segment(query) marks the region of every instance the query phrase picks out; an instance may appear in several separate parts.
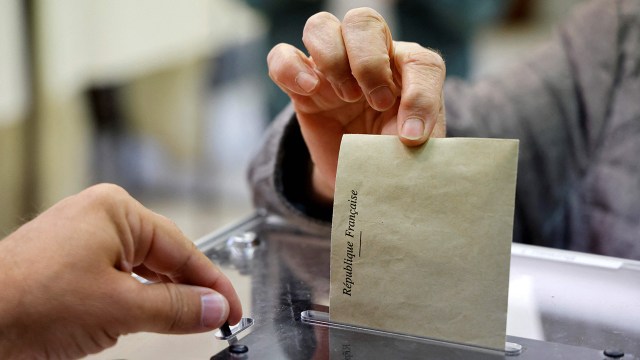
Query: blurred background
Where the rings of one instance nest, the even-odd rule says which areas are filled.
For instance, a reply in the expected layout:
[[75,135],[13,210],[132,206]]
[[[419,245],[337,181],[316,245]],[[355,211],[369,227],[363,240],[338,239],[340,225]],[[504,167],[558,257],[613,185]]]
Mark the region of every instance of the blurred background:
[[0,232],[3,236],[51,204],[96,182],[118,183],[147,206],[173,219],[194,240],[251,212],[250,194],[245,178],[247,164],[271,118],[285,105],[287,100],[268,79],[265,58],[272,45],[283,40],[300,46],[302,29],[307,18],[317,11],[328,10],[341,17],[348,8],[366,5],[378,9],[390,22],[396,39],[415,41],[443,52],[449,75],[471,79],[497,72],[552,35],[554,26],[578,0],[379,0],[375,1],[303,0],[92,0],[0,0]]

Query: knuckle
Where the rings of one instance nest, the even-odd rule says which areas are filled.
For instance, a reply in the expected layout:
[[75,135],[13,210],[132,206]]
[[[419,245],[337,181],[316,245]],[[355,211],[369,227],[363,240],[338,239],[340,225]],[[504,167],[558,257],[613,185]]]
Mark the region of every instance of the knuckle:
[[385,77],[391,77],[390,60],[388,54],[384,54],[379,54],[362,57],[353,60],[351,66],[353,74],[357,79],[369,79],[380,78],[382,74]]
[[92,186],[83,192],[81,196],[87,197],[90,202],[102,204],[112,204],[112,205],[130,198],[130,196],[126,190],[119,186],[114,184],[107,183],[103,183]]
[[317,65],[318,69],[325,75],[330,82],[334,83],[338,83],[343,81],[349,77],[349,67],[348,62],[338,55],[332,54],[325,54],[322,57],[322,61],[319,61]]
[[308,19],[303,32],[302,40],[309,53],[315,57],[322,57],[334,54],[338,49],[338,44],[343,44],[340,35],[340,21],[333,15],[326,12],[315,14],[315,15]]
[[100,184],[94,185],[89,188],[89,192],[90,191],[97,196],[110,196],[108,197],[117,196],[124,196],[128,195],[125,189],[115,184],[107,183],[102,183]]
[[446,69],[446,66],[444,60],[440,54],[434,51],[427,49],[425,49],[422,53],[421,51],[421,56],[424,57],[424,61],[428,64],[429,64],[433,67],[439,69],[444,73]]
[[435,107],[439,104],[441,96],[442,88],[446,74],[446,68],[443,59],[438,53],[414,43],[403,43],[400,47],[399,53],[396,53],[396,61],[402,69],[403,77],[404,97],[414,94],[419,94],[425,97],[426,101],[430,103]]
[[288,60],[291,56],[289,49],[290,45],[283,43],[281,43],[274,46],[271,50],[267,56],[268,69],[269,75],[274,81],[278,82],[282,72],[286,67]]
[[320,12],[311,16],[306,22],[303,31],[303,36],[308,31],[312,31],[316,29],[324,27],[327,23],[334,22],[340,22],[335,16],[328,12]]
[[320,34],[326,30],[330,26],[339,26],[340,22],[335,16],[327,12],[321,12],[313,15],[307,20],[303,29],[302,40],[306,47],[313,44],[314,39],[321,36]]
[[410,43],[409,46],[410,53],[406,60],[409,62],[416,63],[427,68],[433,69],[443,74],[445,73],[446,69],[444,60],[441,55],[437,52],[427,48],[425,48],[416,43]]
[[415,80],[422,80],[424,85],[429,86],[429,90],[434,90],[432,91],[441,90],[436,86],[441,86],[444,80],[445,76],[445,69],[432,63],[417,63],[416,66],[418,70],[423,76],[417,76]]
[[76,210],[81,212],[82,216],[86,217],[92,221],[96,221],[103,226],[107,226],[117,231],[116,235],[118,240],[123,240],[127,233],[126,230],[129,225],[127,215],[130,209],[134,208],[137,202],[131,197],[127,191],[118,185],[106,183],[102,183],[90,187],[78,194],[72,197]]
[[433,94],[427,92],[409,91],[408,94],[404,95],[403,98],[404,103],[406,104],[408,109],[422,115],[426,114],[430,114],[434,112],[439,108],[440,101],[439,97]]
[[370,8],[364,7],[349,10],[345,15],[343,22],[347,25],[368,24],[383,24],[384,20],[382,16],[377,12]]
[[167,332],[176,332],[180,330],[184,322],[185,315],[187,312],[186,303],[184,299],[176,288],[171,286],[167,283],[163,283],[164,288],[167,293],[169,301],[169,309],[172,309],[168,313],[167,320],[164,325]]
[[284,43],[279,43],[273,47],[269,52],[267,56],[267,62],[270,64],[275,60],[284,52],[286,52],[288,45]]
[[117,334],[114,334],[104,329],[103,331],[90,337],[90,339],[92,342],[93,351],[98,351],[109,348],[117,344],[118,338]]

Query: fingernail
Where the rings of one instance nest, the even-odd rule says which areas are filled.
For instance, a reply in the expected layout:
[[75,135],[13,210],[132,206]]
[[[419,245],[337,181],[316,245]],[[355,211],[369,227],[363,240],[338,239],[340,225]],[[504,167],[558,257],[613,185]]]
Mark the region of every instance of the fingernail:
[[220,326],[228,316],[228,312],[229,312],[227,300],[221,295],[217,293],[210,293],[201,296],[201,322],[204,327],[211,328]]
[[417,140],[424,136],[425,126],[423,121],[419,119],[415,118],[409,118],[403,123],[401,131],[401,136],[407,139],[412,140]]
[[306,93],[310,93],[314,90],[318,83],[318,79],[316,77],[304,72],[299,72],[295,79],[296,84]]
[[340,89],[344,100],[349,101],[355,101],[359,100],[362,95],[361,89],[359,85],[355,79],[348,79],[341,84],[340,85]]
[[391,107],[395,101],[395,98],[392,93],[388,86],[380,86],[370,92],[370,97],[373,104],[372,104],[376,109],[380,111],[385,110]]

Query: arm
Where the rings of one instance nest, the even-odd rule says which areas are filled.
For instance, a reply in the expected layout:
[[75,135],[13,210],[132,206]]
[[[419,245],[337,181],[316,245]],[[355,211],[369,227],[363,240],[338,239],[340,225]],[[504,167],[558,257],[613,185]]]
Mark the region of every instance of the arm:
[[589,241],[585,217],[587,213],[585,180],[589,170],[594,166],[607,116],[607,109],[612,100],[619,57],[619,7],[623,2],[594,1],[580,7],[561,25],[553,39],[522,61],[497,76],[469,84],[458,81],[449,81],[445,87],[448,116],[448,131],[451,136],[506,137],[520,139],[520,144],[514,240],[559,248],[577,248],[576,241],[585,243]]

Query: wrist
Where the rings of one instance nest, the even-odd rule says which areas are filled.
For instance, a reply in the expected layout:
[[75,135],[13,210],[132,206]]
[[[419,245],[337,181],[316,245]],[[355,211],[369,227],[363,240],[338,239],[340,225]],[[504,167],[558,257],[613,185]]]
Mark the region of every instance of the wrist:
[[332,183],[326,180],[326,177],[323,177],[316,166],[314,164],[312,172],[311,185],[312,197],[315,202],[322,204],[330,204],[333,202],[333,198],[335,189],[335,183]]

